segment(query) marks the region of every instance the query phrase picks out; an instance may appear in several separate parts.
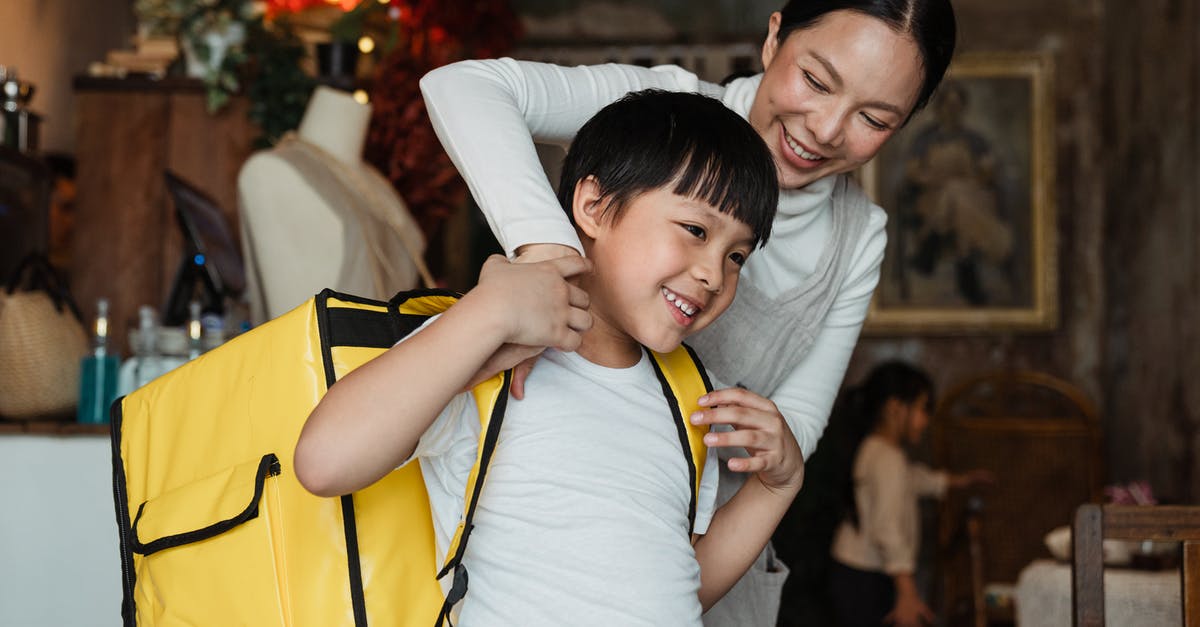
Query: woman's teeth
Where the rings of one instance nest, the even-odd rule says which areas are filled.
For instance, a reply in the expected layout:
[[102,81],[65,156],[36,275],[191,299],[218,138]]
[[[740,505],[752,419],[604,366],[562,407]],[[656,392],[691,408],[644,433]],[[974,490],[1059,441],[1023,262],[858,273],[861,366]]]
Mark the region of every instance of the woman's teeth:
[[811,153],[805,150],[785,131],[784,134],[786,141],[795,154],[806,160],[813,161],[818,161],[826,158],[816,153]]
[[663,287],[661,291],[669,302],[675,305],[681,312],[690,317],[695,315],[698,310],[698,308],[685,302],[683,299],[664,287]]

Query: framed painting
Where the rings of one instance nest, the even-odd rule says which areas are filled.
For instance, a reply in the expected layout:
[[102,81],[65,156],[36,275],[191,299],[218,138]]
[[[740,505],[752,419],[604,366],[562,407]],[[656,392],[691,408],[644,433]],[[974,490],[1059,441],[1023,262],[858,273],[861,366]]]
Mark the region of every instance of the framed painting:
[[1055,199],[1053,67],[1048,55],[1029,53],[979,54],[965,53],[957,57],[931,103],[904,127],[858,175],[870,197],[888,212],[888,242],[879,281],[863,331],[872,334],[925,333],[960,333],[1049,330],[1058,325]]

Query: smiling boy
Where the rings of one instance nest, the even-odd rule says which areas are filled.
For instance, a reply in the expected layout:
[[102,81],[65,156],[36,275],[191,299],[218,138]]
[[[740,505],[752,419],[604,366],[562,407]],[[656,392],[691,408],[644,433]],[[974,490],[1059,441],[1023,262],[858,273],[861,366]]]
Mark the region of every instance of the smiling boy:
[[[462,494],[478,448],[479,424],[469,386],[546,349],[526,383],[523,401],[510,401],[473,522],[472,539],[463,558],[472,582],[454,623],[465,627],[499,625],[699,625],[701,612],[722,596],[756,557],[801,484],[803,466],[797,443],[781,420],[765,421],[754,411],[731,432],[705,436],[706,445],[745,447],[752,455],[738,470],[754,473],[735,497],[714,514],[717,454],[708,454],[692,521],[688,510],[692,492],[687,460],[679,454],[679,435],[645,349],[667,353],[722,314],[734,298],[741,264],[769,235],[778,193],[775,167],[766,147],[750,125],[715,100],[692,94],[641,91],[604,108],[580,130],[565,161],[559,198],[579,234],[588,258],[565,257],[534,264],[512,264],[496,256],[483,265],[479,284],[440,317],[334,385],[309,417],[295,452],[296,475],[309,491],[330,497],[371,485],[399,465],[419,459],[430,499],[441,558],[462,512]],[[737,401],[737,389],[710,393],[700,404],[709,407]],[[691,418],[701,425],[710,419],[703,410]]]

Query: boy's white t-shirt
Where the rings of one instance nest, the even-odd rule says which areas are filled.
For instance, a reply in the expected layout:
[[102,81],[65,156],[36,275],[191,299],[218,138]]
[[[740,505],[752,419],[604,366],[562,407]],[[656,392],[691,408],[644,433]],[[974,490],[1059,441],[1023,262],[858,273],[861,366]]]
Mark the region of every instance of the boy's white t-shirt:
[[[469,586],[454,623],[461,627],[595,625],[701,625],[699,568],[689,536],[688,513],[690,494],[688,466],[675,423],[647,355],[631,368],[615,369],[595,365],[576,354],[547,349],[526,381],[524,400],[509,399],[463,561],[469,575]],[[421,438],[414,456],[420,461],[432,507],[440,565],[462,514],[465,482],[476,456],[480,425],[474,400],[470,393],[457,395]],[[717,455],[710,448],[698,498],[694,533],[704,534],[713,515],[717,478]],[[454,577],[447,575],[442,581],[444,591]]]

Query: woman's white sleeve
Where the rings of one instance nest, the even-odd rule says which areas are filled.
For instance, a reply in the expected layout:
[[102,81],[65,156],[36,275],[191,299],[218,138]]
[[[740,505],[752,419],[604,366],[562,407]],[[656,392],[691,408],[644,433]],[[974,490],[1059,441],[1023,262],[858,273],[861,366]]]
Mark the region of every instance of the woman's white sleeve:
[[423,77],[420,85],[434,129],[483,212],[493,233],[510,258],[518,247],[532,243],[558,243],[581,249],[580,243],[538,159],[533,142],[567,145],[582,125],[601,108],[632,91],[653,88],[675,91],[696,91],[699,87],[697,77],[675,66],[652,68],[614,64],[570,67],[506,59],[462,61],[436,69]]
[[827,424],[830,412],[858,338],[872,295],[877,284],[886,242],[886,214],[877,207],[872,207],[869,225],[855,255],[852,267],[833,304],[808,354],[781,383],[771,397],[791,428],[806,460],[810,458]]

